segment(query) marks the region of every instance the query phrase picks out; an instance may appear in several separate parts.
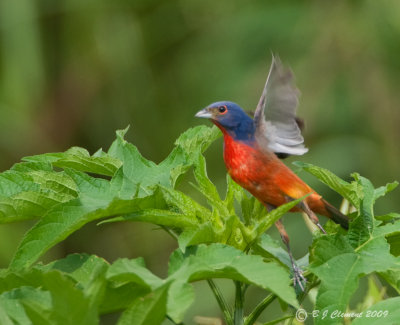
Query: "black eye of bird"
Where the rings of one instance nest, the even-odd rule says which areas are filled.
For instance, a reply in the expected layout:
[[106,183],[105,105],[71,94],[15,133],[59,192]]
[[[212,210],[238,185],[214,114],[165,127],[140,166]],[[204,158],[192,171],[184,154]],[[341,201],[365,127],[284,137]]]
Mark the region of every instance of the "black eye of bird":
[[225,113],[227,110],[226,106],[220,106],[219,105],[218,110],[220,113]]

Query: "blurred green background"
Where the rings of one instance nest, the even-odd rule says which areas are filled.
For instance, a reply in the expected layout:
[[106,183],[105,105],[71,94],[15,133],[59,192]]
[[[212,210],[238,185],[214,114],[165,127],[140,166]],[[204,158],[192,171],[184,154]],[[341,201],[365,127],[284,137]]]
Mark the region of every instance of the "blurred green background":
[[[290,158],[287,162],[300,159],[329,169],[346,179],[355,171],[371,179],[376,186],[399,179],[400,135],[400,2],[395,0],[343,1],[317,1],[145,0],[127,1],[74,0],[64,1],[0,0],[0,170],[6,170],[24,156],[52,151],[63,151],[72,146],[82,146],[93,152],[101,147],[106,150],[113,140],[115,130],[131,125],[127,139],[135,144],[146,158],[159,162],[170,152],[176,139],[185,129],[207,121],[194,119],[194,113],[213,101],[230,99],[247,109],[255,109],[267,75],[272,52],[279,54],[284,64],[291,66],[302,94],[298,114],[306,120],[305,140],[310,152],[302,158]],[[126,223],[97,226],[91,223],[51,251],[44,260],[58,258],[72,252],[96,253],[110,261],[122,256],[131,257],[144,256],[150,268],[159,275],[165,275],[168,256],[176,246],[165,233],[145,224]],[[7,266],[23,234],[33,223],[0,225],[0,267]],[[285,218],[296,258],[304,255],[311,240],[301,218],[292,215]],[[224,192],[225,170],[222,159],[222,142],[221,138],[206,153],[210,176]],[[218,316],[213,298],[206,288],[200,285],[197,289],[201,297],[192,308],[188,319],[191,324],[193,315]],[[340,204],[340,198],[326,187],[305,174],[300,175],[336,206]],[[378,213],[400,210],[399,189],[378,205]],[[104,324],[113,322],[112,317],[105,317]],[[251,292],[258,299],[261,292]],[[263,319],[274,317],[268,314]]]

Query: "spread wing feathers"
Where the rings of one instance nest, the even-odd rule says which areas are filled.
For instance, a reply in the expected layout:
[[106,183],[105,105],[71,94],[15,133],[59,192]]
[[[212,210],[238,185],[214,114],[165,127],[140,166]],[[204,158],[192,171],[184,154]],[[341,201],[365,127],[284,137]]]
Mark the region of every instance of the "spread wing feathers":
[[301,155],[309,151],[303,144],[304,140],[299,127],[296,121],[296,110],[298,103],[299,90],[294,85],[293,75],[290,69],[285,69],[282,65],[279,59],[273,56],[271,66],[264,89],[256,109],[254,116],[254,120],[256,127],[256,135],[258,140],[261,145],[277,153],[289,155]]

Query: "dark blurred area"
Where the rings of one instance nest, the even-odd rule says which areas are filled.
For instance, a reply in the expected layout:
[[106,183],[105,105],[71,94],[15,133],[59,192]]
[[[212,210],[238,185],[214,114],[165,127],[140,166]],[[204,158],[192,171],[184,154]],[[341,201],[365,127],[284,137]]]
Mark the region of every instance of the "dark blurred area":
[[[72,146],[82,146],[93,152],[100,148],[107,149],[115,137],[113,131],[132,125],[126,139],[135,144],[146,158],[159,162],[169,153],[176,138],[187,128],[206,122],[193,118],[197,111],[213,101],[230,99],[247,109],[255,109],[268,72],[272,52],[278,54],[285,65],[291,66],[302,94],[298,113],[307,122],[304,134],[309,151],[304,157],[287,159],[288,164],[295,160],[301,160],[325,167],[349,181],[351,172],[358,172],[372,181],[376,187],[400,178],[400,127],[400,40],[400,2],[393,0],[373,1],[249,1],[245,2],[198,0],[185,1],[171,0],[101,1],[97,0],[39,1],[24,0],[13,1],[1,0],[0,5],[0,171],[6,170],[24,156],[53,151],[64,151]],[[61,257],[70,252],[96,253],[112,262],[115,258],[144,256],[149,266],[157,274],[165,277],[168,257],[176,245],[165,232],[148,225],[130,224],[88,225],[47,254],[43,261]],[[33,223],[0,225],[0,266],[7,266],[23,234]],[[296,257],[304,255],[311,240],[301,217],[286,216],[285,222],[291,235]],[[220,138],[206,153],[209,175],[224,193],[225,169],[222,159],[222,142]],[[212,295],[207,301],[200,299],[192,309],[188,319],[197,314],[208,316],[217,315]],[[400,210],[399,189],[378,203],[378,214]],[[302,177],[337,207],[341,199],[327,187],[302,172]],[[194,191],[190,186],[184,190]]]

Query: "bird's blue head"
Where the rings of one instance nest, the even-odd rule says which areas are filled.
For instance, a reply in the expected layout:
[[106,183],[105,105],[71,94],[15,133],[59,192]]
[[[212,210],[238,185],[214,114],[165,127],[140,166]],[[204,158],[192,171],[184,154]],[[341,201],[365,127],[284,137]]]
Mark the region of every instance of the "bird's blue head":
[[220,101],[212,104],[200,111],[194,116],[209,119],[215,124],[225,133],[226,132],[236,140],[248,142],[254,141],[255,126],[252,118],[246,114],[242,108],[238,104],[227,101]]

